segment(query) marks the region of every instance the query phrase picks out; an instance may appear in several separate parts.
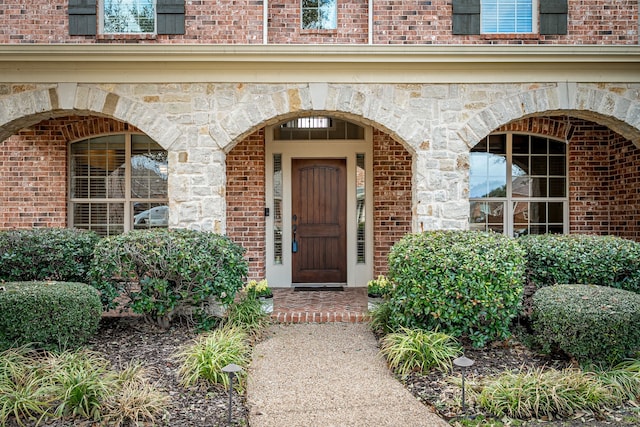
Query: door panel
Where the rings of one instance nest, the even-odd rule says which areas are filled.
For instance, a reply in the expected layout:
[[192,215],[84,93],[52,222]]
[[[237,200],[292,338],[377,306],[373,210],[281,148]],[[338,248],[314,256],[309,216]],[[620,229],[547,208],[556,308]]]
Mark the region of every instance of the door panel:
[[292,271],[292,282],[297,283],[346,283],[346,159],[292,159],[292,229],[294,233],[294,247]]

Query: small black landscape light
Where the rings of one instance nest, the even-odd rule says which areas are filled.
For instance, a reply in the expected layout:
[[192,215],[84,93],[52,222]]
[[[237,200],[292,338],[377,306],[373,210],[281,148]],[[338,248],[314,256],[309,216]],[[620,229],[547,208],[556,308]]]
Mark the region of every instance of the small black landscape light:
[[241,367],[235,364],[229,364],[222,368],[222,372],[228,373],[229,377],[229,396],[228,419],[228,425],[231,425],[232,419],[232,411],[233,381],[234,375],[239,372],[243,369]]
[[453,360],[453,364],[458,367],[462,368],[462,410],[463,414],[466,414],[465,393],[465,377],[466,369],[474,364],[474,361],[468,358],[463,355],[463,356],[457,358]]

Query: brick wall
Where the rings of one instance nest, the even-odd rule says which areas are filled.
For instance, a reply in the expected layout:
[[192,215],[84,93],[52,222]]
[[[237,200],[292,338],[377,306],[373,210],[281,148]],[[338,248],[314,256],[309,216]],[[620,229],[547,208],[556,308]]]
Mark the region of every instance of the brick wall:
[[262,280],[265,276],[266,242],[264,208],[266,207],[265,194],[265,140],[263,128],[250,135],[234,147],[226,157],[227,179],[226,189],[227,211],[227,234],[232,240],[241,245],[247,250],[245,256],[249,262],[249,279]]
[[0,143],[0,218],[0,229],[40,227],[67,227],[67,150],[68,142],[93,135],[115,132],[132,131],[137,130],[129,125],[106,118],[65,117],[56,119],[46,120],[21,131]]
[[[492,35],[454,36],[451,30],[451,0],[376,0],[374,6],[373,44],[638,44],[638,0],[569,0],[568,35],[556,36],[520,35]],[[104,38],[98,42],[173,43],[263,44],[262,28],[263,0],[221,0],[214,2],[194,0],[185,2],[185,35],[159,35],[154,38],[139,39],[135,37],[115,40]],[[3,0],[0,12],[0,43],[95,43],[96,36],[68,36],[68,0]],[[269,43],[337,43],[364,44],[368,42],[368,0],[347,0],[339,2],[338,29],[327,31],[300,31],[300,0],[281,0],[275,3],[269,2]]]
[[375,129],[373,135],[373,165],[374,209],[373,213],[374,229],[374,278],[381,274],[386,274],[388,270],[388,256],[390,248],[404,235],[411,232],[412,214],[412,157],[401,144],[394,140],[387,134]]
[[640,149],[628,140],[604,126],[585,120],[558,118],[532,118],[515,122],[501,128],[497,131],[506,131],[538,133],[563,140],[568,136],[570,141],[568,149],[569,201],[569,221],[570,233],[613,235],[640,241],[640,213],[638,206],[640,199]]
[[612,234],[634,240],[640,241],[640,213],[640,149],[627,140],[616,134],[612,134],[610,140],[611,151],[610,156],[612,172],[610,184],[612,201],[611,208],[610,230]]

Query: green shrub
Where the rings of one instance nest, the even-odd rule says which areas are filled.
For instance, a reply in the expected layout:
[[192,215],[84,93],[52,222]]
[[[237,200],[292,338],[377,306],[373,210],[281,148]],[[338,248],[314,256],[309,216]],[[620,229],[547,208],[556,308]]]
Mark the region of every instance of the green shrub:
[[591,285],[558,285],[540,289],[534,294],[533,303],[532,324],[536,339],[547,351],[558,349],[574,357],[581,363],[597,363],[613,364],[631,355],[640,348],[640,295],[635,293],[618,289]]
[[528,278],[537,288],[559,284],[588,284],[613,287],[636,292],[640,292],[640,243],[611,236],[571,235],[531,235],[522,237],[517,240],[526,252]]
[[243,329],[248,334],[253,337],[259,337],[270,322],[270,315],[264,311],[261,301],[256,297],[251,290],[243,289],[233,303],[229,305],[226,314],[225,324]]
[[238,375],[240,380],[236,385],[239,391],[243,390],[247,367],[250,361],[250,347],[248,343],[248,336],[244,329],[232,326],[226,326],[196,337],[192,344],[186,346],[173,356],[180,363],[179,374],[180,383],[186,387],[193,386],[201,382],[216,384],[228,389],[230,376],[221,369],[229,364],[235,364],[245,368]]
[[0,350],[31,343],[40,348],[54,350],[78,347],[96,333],[102,313],[99,294],[90,286],[80,283],[54,282],[9,282],[2,285],[5,290],[0,290]]
[[178,309],[187,306],[205,310],[213,299],[225,304],[231,303],[237,290],[242,287],[247,271],[247,263],[243,258],[244,249],[227,238],[216,234],[191,230],[171,230],[161,229],[135,231],[102,239],[96,247],[94,261],[91,268],[92,284],[101,291],[103,304],[107,308],[114,308],[118,306],[117,298],[122,295],[126,296],[122,308],[130,308],[133,312],[142,314],[166,328]]
[[493,414],[500,417],[505,416],[523,419],[548,417],[552,420],[554,416],[568,417],[580,411],[587,410],[598,411],[615,402],[615,397],[611,396],[608,390],[594,375],[577,370],[568,369],[560,371],[551,369],[547,370],[537,369],[518,373],[506,372],[487,384],[481,392],[478,398],[478,403]]
[[100,238],[94,232],[61,228],[36,228],[15,230],[0,231],[0,281],[28,281],[53,280],[71,282],[87,282],[87,275],[92,257],[94,247]]
[[522,293],[525,267],[523,251],[515,240],[500,234],[458,231],[437,231],[407,235],[392,248],[389,258],[389,277],[396,286],[390,298],[391,310],[389,325],[393,330],[401,326],[440,331],[456,337],[467,336],[475,346],[484,346],[489,340],[508,338],[510,322],[517,315]]
[[461,353],[461,347],[453,337],[439,332],[401,328],[400,332],[390,333],[381,339],[381,353],[386,359],[390,367],[403,377],[413,372],[426,373],[433,368],[443,371],[451,370],[451,360]]

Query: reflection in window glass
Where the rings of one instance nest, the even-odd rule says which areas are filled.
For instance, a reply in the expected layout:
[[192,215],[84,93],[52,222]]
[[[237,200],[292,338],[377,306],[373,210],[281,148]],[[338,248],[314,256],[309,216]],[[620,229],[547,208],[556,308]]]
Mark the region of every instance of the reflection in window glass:
[[167,154],[159,145],[144,135],[126,134],[119,134],[86,139],[72,144],[70,150],[70,183],[71,223],[75,228],[90,229],[103,236],[117,234],[136,228],[168,227],[168,210],[167,181],[168,177]]
[[[491,230],[516,235],[563,232],[566,220],[565,211],[567,190],[566,167],[566,143],[542,137],[517,134],[501,134],[488,137],[481,141],[470,153],[470,229]],[[511,213],[504,212],[508,206]]]
[[103,0],[101,4],[103,7],[101,15],[103,19],[102,25],[103,33],[108,34],[133,33],[155,33],[155,23],[156,10],[155,0]]
[[337,29],[337,0],[302,0],[302,18],[301,20],[303,29]]

